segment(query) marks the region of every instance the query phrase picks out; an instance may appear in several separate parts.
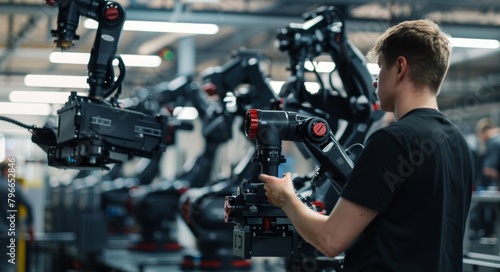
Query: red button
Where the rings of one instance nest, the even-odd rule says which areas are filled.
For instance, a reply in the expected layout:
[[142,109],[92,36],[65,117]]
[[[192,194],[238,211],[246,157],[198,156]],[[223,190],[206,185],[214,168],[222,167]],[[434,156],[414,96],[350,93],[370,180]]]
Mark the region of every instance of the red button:
[[312,130],[313,135],[317,137],[322,137],[326,135],[327,131],[326,125],[325,124],[321,122],[318,122],[314,124]]
[[113,21],[117,19],[119,15],[119,13],[118,9],[114,7],[109,7],[105,12],[105,16],[107,20]]

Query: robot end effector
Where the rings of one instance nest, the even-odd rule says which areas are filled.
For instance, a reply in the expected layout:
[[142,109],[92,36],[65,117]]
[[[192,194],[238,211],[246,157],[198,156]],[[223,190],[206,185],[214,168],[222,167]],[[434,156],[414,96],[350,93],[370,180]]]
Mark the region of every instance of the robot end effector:
[[57,47],[63,50],[69,49],[74,45],[72,40],[79,40],[79,35],[76,34],[76,30],[78,26],[80,16],[84,16],[95,20],[99,22],[100,31],[107,32],[109,33],[103,33],[111,36],[107,39],[117,38],[116,41],[112,41],[116,52],[116,48],[125,18],[125,11],[121,5],[112,1],[100,0],[45,0],[44,3],[50,6],[58,7],[57,29],[51,31],[52,36],[56,38],[55,42]]
[[32,141],[41,147],[47,153],[48,165],[56,168],[90,170],[108,169],[107,164],[120,162],[128,160],[131,156],[150,157],[157,153],[165,151],[166,147],[174,142],[177,125],[164,116],[152,116],[130,110],[117,108],[104,103],[92,103],[87,97],[77,96],[74,91],[62,109],[58,110],[59,123],[57,128],[45,127],[41,129],[33,129]]
[[[116,54],[126,16],[125,9],[117,2],[102,0],[52,0],[44,2],[52,6],[57,6],[59,10],[57,20],[57,29],[51,31],[52,36],[56,38],[55,42],[57,47],[63,51],[69,49],[73,46],[73,40],[80,39],[76,32],[79,22],[80,16],[84,16],[97,21],[98,26],[88,65],[88,69],[89,97],[94,100],[103,100],[109,96],[120,87],[125,75],[125,67],[120,57]],[[114,59],[118,59],[119,62],[120,74],[115,82],[114,70],[112,64]]]

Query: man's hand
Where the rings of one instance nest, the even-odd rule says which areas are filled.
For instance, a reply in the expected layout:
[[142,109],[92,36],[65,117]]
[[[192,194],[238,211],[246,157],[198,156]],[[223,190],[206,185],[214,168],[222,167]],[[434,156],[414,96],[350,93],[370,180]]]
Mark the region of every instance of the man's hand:
[[290,173],[286,173],[281,179],[276,177],[263,174],[259,175],[259,179],[265,183],[264,188],[266,192],[265,194],[269,202],[273,205],[277,207],[282,208],[289,202],[291,198],[296,196],[294,187],[292,182]]

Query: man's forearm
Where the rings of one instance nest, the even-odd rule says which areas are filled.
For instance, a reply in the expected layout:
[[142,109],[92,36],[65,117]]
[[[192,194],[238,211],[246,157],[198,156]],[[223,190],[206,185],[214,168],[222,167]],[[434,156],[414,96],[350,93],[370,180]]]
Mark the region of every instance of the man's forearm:
[[301,236],[303,238],[317,249],[327,256],[331,254],[326,244],[327,238],[326,240],[327,234],[325,230],[325,225],[328,217],[312,210],[303,203],[298,197],[293,196],[282,208],[293,225]]

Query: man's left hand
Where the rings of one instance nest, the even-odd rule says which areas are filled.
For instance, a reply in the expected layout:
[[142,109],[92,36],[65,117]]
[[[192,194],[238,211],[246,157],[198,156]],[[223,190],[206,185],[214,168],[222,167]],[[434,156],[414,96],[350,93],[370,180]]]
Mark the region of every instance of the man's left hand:
[[265,183],[264,188],[266,192],[265,194],[269,202],[273,205],[277,207],[282,208],[289,202],[291,198],[296,196],[294,187],[291,178],[291,173],[286,173],[281,179],[276,177],[264,174],[260,174],[259,179]]

